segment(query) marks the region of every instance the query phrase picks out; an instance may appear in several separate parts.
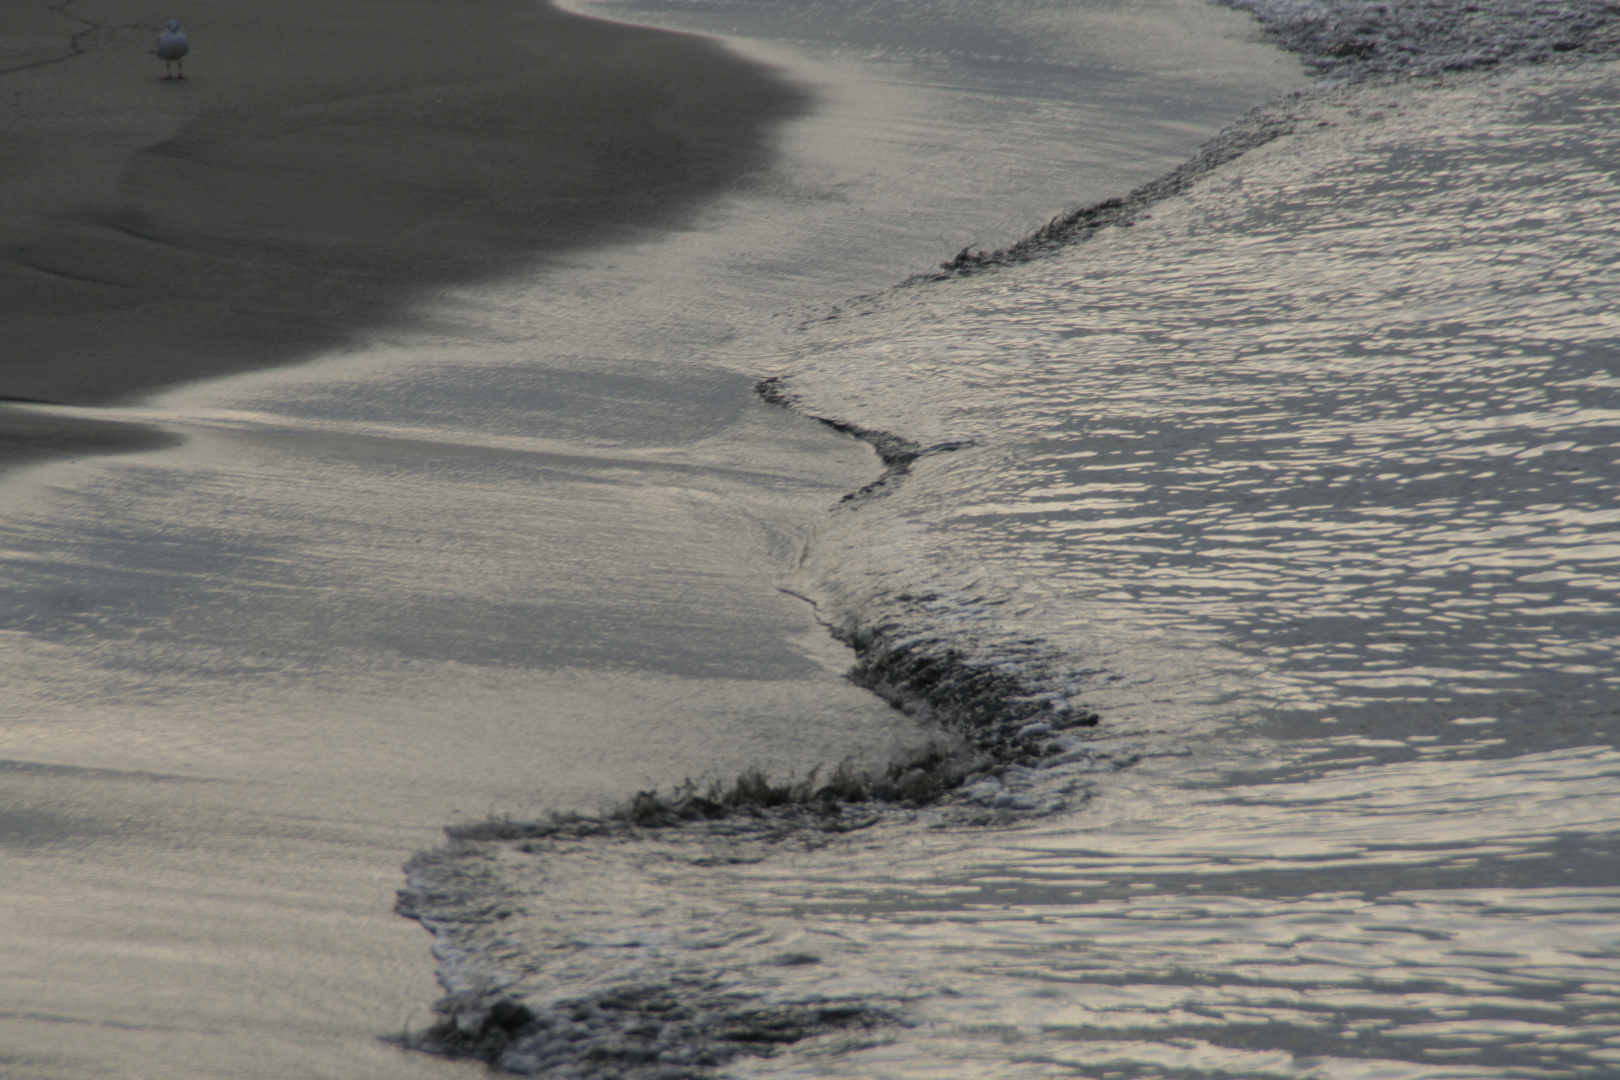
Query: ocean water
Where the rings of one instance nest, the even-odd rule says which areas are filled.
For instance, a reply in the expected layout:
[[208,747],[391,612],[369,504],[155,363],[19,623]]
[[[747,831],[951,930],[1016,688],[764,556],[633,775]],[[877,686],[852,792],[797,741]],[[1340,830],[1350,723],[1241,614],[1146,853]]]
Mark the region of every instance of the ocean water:
[[[807,411],[949,449],[924,455],[894,492],[835,513],[808,546],[804,570],[840,620],[878,621],[887,636],[930,634],[944,647],[1010,656],[1017,641],[1041,641],[1034,679],[1131,725],[1186,737],[1232,716],[1241,730],[1301,734],[1322,722],[1398,736],[1479,713],[1468,725],[1516,745],[1566,745],[1612,714],[1615,593],[1613,259],[1604,222],[1616,204],[1615,167],[1599,135],[1614,109],[1605,67],[1572,74],[1517,74],[1420,89],[1375,87],[1292,107],[1298,124],[1314,128],[1255,150],[1180,197],[1056,256],[963,279],[904,288],[849,318],[813,326],[780,389]],[[1176,686],[1163,707],[1141,698]]]
[[[774,164],[646,241],[543,260],[515,279],[424,297],[417,322],[306,365],[167,391],[114,412],[185,437],[174,450],[57,462],[6,477],[0,539],[0,791],[0,888],[9,938],[0,966],[0,1076],[21,1078],[438,1077],[473,1075],[481,1066],[403,1050],[388,1038],[434,1021],[435,955],[479,975],[486,958],[450,949],[392,910],[407,859],[439,842],[443,825],[564,808],[599,810],[644,789],[764,767],[783,774],[842,759],[882,761],[931,737],[917,719],[843,678],[856,654],[828,633],[797,581],[799,554],[832,505],[884,472],[867,445],[755,395],[755,381],[792,365],[805,322],[934,266],[963,247],[1008,244],[1063,207],[1127,190],[1177,165],[1233,116],[1304,83],[1297,60],[1265,42],[1248,15],[1188,0],[1144,4],[995,4],[958,11],[946,41],[893,5],[850,10],[779,4],[762,23],[710,26],[738,52],[813,90],[817,106],[780,132]],[[596,897],[604,884],[582,873],[568,887]]]
[[[978,1077],[1374,1078],[1605,1077],[1620,1071],[1620,762],[1614,657],[1620,625],[1620,378],[1615,316],[1620,167],[1612,148],[1620,75],[1602,61],[1610,25],[1593,5],[1250,4],[1325,75],[1315,91],[1262,109],[1182,175],[1068,230],[1069,240],[969,260],[801,321],[762,363],[772,398],[886,449],[892,468],[814,521],[787,582],[862,659],[856,675],[921,723],[940,723],[987,755],[963,789],[943,802],[641,829],[590,825],[454,844],[414,859],[404,909],[435,931],[447,1014],[509,1071],[547,1076]],[[965,712],[938,688],[967,672],[1002,680],[1006,722]],[[950,41],[949,9],[927,8],[929,26]]]
[[[1620,754],[1615,750],[1616,420],[1614,75],[1608,9],[1589,3],[814,3],[578,2],[577,11],[717,36],[816,92],[817,108],[782,131],[776,165],[644,245],[572,254],[512,281],[425,300],[432,322],[303,367],[179,389],[120,412],[187,436],[177,450],[49,465],[6,481],[2,889],[11,929],[0,985],[0,1077],[451,1077],[484,1069],[385,1041],[451,1016],[507,1071],[561,1077],[1366,1078],[1605,1077],[1620,1069]],[[948,799],[642,829],[599,825],[441,846],[440,826],[604,808],[646,787],[903,755],[941,726],[985,763]],[[1189,161],[1179,181],[1075,223],[1060,242],[935,269],[964,248],[996,252],[1068,208],[1126,194]],[[993,682],[1000,712],[967,714],[941,687],[968,672]]]

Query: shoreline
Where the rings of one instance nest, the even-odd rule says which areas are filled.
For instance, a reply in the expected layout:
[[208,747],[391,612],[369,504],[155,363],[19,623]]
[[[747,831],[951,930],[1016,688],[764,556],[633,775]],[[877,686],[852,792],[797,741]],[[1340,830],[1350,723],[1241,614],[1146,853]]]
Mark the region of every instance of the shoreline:
[[[0,402],[23,399],[73,405],[119,404],[159,387],[299,362],[345,345],[373,326],[411,324],[410,304],[430,289],[506,275],[555,252],[636,237],[673,222],[770,161],[769,130],[804,106],[805,96],[761,68],[702,38],[590,19],[524,0],[475,0],[449,28],[436,4],[348,0],[337,10],[305,0],[194,0],[183,14],[194,45],[185,82],[166,82],[149,51],[157,26],[120,24],[112,0],[77,0],[68,17],[39,1],[0,13],[0,84],[9,86],[0,133],[21,152],[0,176],[0,358]],[[47,457],[152,446],[157,432],[135,438],[81,421],[55,427],[0,407],[0,471]]]
[[[975,819],[945,815],[983,801],[992,791],[944,793],[927,821],[915,816],[922,806],[863,798],[845,802],[836,782],[815,790],[813,772],[796,795],[790,780],[749,806],[749,788],[766,788],[763,778],[744,775],[730,791],[717,786],[704,797],[691,785],[662,800],[646,792],[620,814],[525,823],[504,819],[446,830],[447,846],[418,854],[409,864],[399,910],[434,933],[441,956],[439,977],[446,994],[434,1009],[440,1023],[406,1043],[450,1057],[470,1057],[521,1075],[576,1068],[584,1075],[604,1075],[606,1061],[632,1075],[653,1075],[656,1068],[673,1063],[712,1066],[753,1054],[773,1054],[802,1040],[826,1054],[818,1039],[841,1038],[844,1028],[877,1029],[898,1022],[934,1026],[924,1013],[905,1014],[909,999],[863,989],[836,996],[807,976],[800,997],[789,996],[781,969],[822,964],[821,956],[798,953],[676,964],[658,952],[651,961],[569,966],[581,937],[524,928],[525,906],[546,900],[550,919],[559,904],[535,883],[552,884],[580,851],[657,850],[660,889],[675,876],[664,869],[686,857],[700,874],[728,865],[747,866],[839,846],[821,867],[855,859],[844,833],[859,833],[866,850],[878,849],[877,828],[913,828],[917,834],[944,824],[1001,826],[1040,815],[984,812]],[[974,707],[1012,686],[1010,676],[981,696],[955,697],[955,686],[1003,678],[990,666],[937,646],[881,625],[851,624],[843,638],[859,652],[858,681],[897,704],[941,705],[948,721],[950,706]],[[858,428],[850,421],[822,416],[792,397],[790,380],[768,380],[755,388],[762,398],[868,441],[890,470],[884,478],[845,500],[880,497],[895,489],[920,448],[901,434]],[[1384,122],[1344,108],[1394,84],[1378,82],[1295,98],[1302,139],[1348,118],[1369,124]],[[1469,72],[1453,79],[1403,80],[1428,92],[1495,78],[1495,73]],[[611,924],[623,941],[635,911],[612,924],[581,903],[595,927]],[[841,865],[829,908],[844,914],[849,906]],[[1085,839],[1078,879],[1096,874],[1090,838]],[[547,979],[522,962],[541,955],[560,972]],[[961,861],[953,852],[953,862],[924,880],[937,890]],[[761,907],[722,908],[729,918],[758,918]],[[893,888],[892,870],[885,861],[873,892]],[[1133,866],[1118,876],[1134,890],[1143,872]],[[736,991],[746,983],[768,1009]],[[1014,907],[993,893],[983,907]],[[727,987],[729,997],[706,996],[710,985]],[[679,1013],[666,1004],[665,991],[683,1003]],[[1055,733],[1029,731],[1032,743]],[[1274,121],[1274,112],[1256,111],[1259,120]],[[1448,722],[1467,726],[1482,721],[1463,718]],[[830,962],[826,985],[838,985]],[[649,972],[669,971],[662,984]],[[898,859],[892,839],[885,857]],[[1007,884],[999,869],[991,884]],[[894,649],[896,637],[911,644]]]

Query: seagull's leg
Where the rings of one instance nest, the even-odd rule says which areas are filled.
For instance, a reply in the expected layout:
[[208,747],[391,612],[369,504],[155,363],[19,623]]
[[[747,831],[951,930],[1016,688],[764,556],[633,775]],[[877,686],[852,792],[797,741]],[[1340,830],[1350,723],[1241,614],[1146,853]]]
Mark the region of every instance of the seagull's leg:
[[183,73],[183,58],[176,61],[176,65],[178,72],[177,78],[184,79],[185,77]]

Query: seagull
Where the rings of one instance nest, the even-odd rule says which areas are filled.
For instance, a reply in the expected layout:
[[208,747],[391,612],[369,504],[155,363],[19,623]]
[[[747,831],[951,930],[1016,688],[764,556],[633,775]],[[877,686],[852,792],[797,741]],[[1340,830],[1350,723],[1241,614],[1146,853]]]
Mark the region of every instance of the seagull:
[[[158,38],[154,52],[157,56],[165,61],[165,79],[175,78],[184,79],[182,59],[189,51],[189,40],[181,29],[179,19],[170,19],[167,24],[167,28]],[[179,74],[170,74],[171,63]]]

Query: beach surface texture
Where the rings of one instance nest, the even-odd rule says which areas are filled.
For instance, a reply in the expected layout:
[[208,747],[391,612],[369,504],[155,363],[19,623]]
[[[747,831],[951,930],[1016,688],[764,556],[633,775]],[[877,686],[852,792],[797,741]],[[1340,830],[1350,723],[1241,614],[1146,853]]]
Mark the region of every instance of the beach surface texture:
[[[1620,9],[1598,0],[582,0],[285,0],[144,7],[127,0],[10,0],[3,72],[0,427],[15,450],[0,484],[0,1080],[466,1080],[495,1068],[555,1080],[1588,1080],[1620,1066],[1620,317]],[[149,52],[171,18],[189,35],[184,80]]]
[[[407,306],[424,288],[509,274],[547,251],[634,237],[649,226],[670,221],[761,164],[767,127],[799,106],[796,91],[707,40],[589,19],[523,0],[470,0],[464,3],[282,0],[203,0],[186,5],[184,25],[194,44],[185,79],[168,81],[151,50],[166,10],[134,23],[135,9],[114,0],[19,0],[0,8],[0,140],[6,147],[0,178],[0,397],[85,405],[124,401],[154,387],[292,362],[341,346],[359,329],[408,319]],[[56,423],[0,412],[0,466],[55,453],[146,447],[160,437],[128,424]]]

